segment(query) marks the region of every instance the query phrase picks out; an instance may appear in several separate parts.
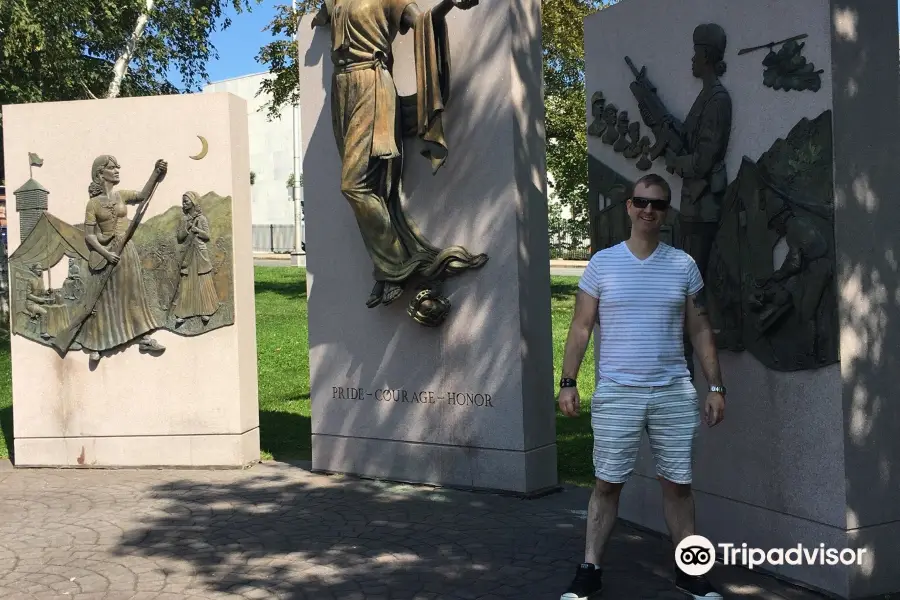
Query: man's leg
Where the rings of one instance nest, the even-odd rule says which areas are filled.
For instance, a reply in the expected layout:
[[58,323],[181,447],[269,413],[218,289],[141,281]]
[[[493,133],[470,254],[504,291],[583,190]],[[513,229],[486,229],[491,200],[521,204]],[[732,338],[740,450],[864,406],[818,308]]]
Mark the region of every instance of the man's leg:
[[675,483],[663,477],[658,476],[662,488],[664,507],[664,517],[672,539],[673,545],[677,546],[683,539],[694,534],[695,528],[695,512],[691,483]]
[[[695,534],[695,511],[691,485],[693,449],[700,423],[698,395],[691,381],[685,379],[656,390],[648,411],[648,432],[663,495],[664,515],[673,543],[673,563],[675,547],[685,538]],[[723,598],[704,577],[690,577],[676,567],[676,587],[695,598]]]
[[588,509],[585,555],[585,563],[600,565],[609,539],[617,519],[619,497],[624,483],[612,483],[596,478]]
[[646,388],[631,388],[601,381],[591,403],[591,420],[594,439],[593,460],[596,482],[589,502],[585,549],[585,561],[577,569],[575,578],[560,600],[582,600],[596,597],[602,589],[600,565],[617,518],[619,496],[622,488],[633,470],[646,420],[647,402]]

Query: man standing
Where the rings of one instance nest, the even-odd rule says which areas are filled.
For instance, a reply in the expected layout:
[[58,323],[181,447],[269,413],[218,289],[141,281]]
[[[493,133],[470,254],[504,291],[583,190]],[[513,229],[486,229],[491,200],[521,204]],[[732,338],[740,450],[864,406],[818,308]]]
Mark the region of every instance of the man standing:
[[[596,480],[589,505],[585,557],[562,600],[596,598],[602,588],[600,562],[617,517],[619,495],[635,464],[643,430],[647,429],[662,489],[665,517],[674,545],[694,532],[694,505],[691,489],[693,444],[700,422],[698,398],[688,370],[684,350],[685,328],[697,351],[710,388],[703,407],[706,421],[710,428],[723,420],[725,401],[714,340],[702,296],[703,282],[694,260],[686,253],[660,242],[660,231],[672,196],[666,180],[651,173],[637,180],[626,204],[631,223],[630,239],[594,254],[580,282],[574,314],[566,343],[558,403],[563,414],[577,417],[581,403],[575,383],[594,325],[599,322],[599,334],[594,346],[599,358],[598,381],[591,405],[591,418],[594,440],[593,461]],[[676,567],[675,586],[695,598],[721,598],[705,577],[690,577]]]

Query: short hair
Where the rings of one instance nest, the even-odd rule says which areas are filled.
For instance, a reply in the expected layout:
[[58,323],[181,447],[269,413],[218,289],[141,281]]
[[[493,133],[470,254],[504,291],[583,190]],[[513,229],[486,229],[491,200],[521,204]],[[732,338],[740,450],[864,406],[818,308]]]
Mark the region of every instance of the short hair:
[[633,198],[637,186],[642,184],[647,187],[655,186],[661,188],[664,192],[666,201],[671,203],[671,189],[667,181],[659,175],[654,173],[644,175],[636,180],[632,186],[628,195],[628,198]]

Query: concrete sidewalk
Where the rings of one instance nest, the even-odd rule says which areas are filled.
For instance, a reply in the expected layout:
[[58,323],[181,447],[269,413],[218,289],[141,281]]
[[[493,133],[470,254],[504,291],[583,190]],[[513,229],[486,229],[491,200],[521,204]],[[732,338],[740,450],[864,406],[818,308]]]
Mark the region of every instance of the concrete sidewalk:
[[[52,600],[310,599],[558,600],[582,557],[588,490],[575,488],[534,500],[325,476],[283,463],[265,463],[246,470],[218,471],[143,470],[14,470],[7,464],[0,472],[0,597],[4,600]],[[672,548],[665,540],[623,525],[617,527],[606,567],[604,598],[611,600],[680,599],[672,585]],[[803,600],[822,597],[743,570],[721,567],[712,571],[726,598]]]

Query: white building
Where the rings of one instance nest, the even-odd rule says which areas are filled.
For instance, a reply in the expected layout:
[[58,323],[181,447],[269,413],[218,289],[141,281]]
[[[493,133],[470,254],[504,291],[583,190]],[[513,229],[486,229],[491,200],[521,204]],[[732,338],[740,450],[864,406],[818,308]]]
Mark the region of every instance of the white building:
[[270,76],[267,71],[210,83],[203,89],[203,93],[228,92],[247,100],[251,178],[251,196],[254,251],[288,252],[294,248],[294,214],[293,191],[291,187],[294,164],[293,111],[290,106],[284,108],[279,119],[269,120],[264,105],[270,100],[267,94],[257,95],[263,80]]

